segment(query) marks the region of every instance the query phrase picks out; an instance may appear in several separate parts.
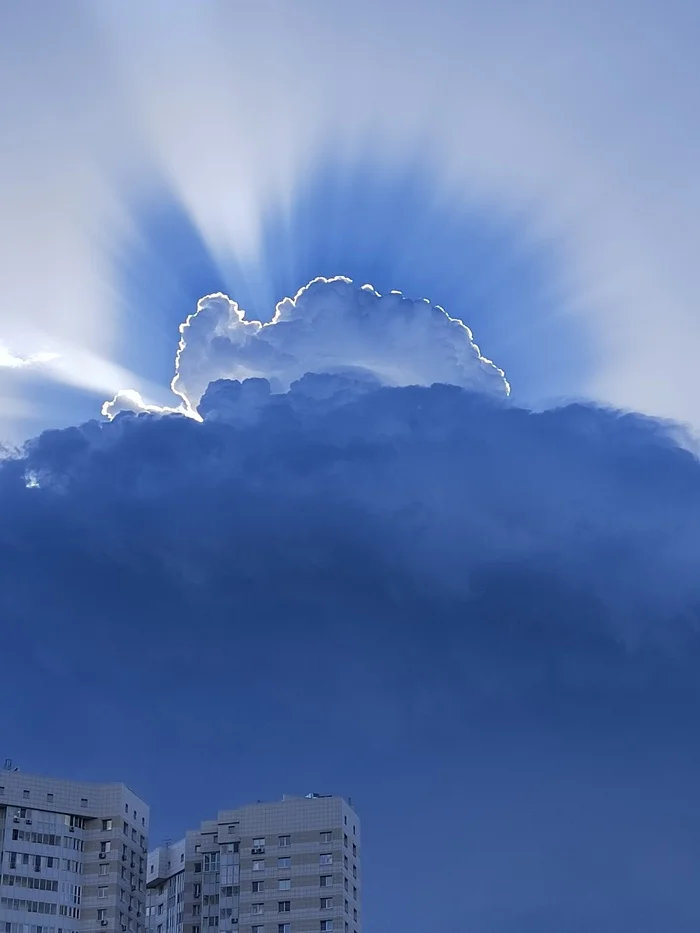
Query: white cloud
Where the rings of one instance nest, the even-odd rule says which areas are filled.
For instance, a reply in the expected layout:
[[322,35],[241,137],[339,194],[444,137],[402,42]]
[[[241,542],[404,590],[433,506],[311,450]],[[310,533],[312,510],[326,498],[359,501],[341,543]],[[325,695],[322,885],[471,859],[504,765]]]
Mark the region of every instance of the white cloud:
[[104,402],[101,409],[101,414],[111,420],[124,411],[137,414],[144,413],[155,413],[159,414],[170,413],[176,413],[198,417],[183,406],[166,407],[147,403],[138,391],[128,389],[118,391],[112,399]]
[[7,348],[0,344],[0,368],[14,369],[47,363],[57,359],[57,354],[47,352],[39,353],[26,357],[16,355]]
[[222,294],[208,295],[199,301],[197,309],[182,325],[173,388],[191,408],[195,408],[210,382],[220,378],[243,380],[252,377],[267,377],[276,391],[286,391],[290,384],[308,372],[332,372],[350,368],[370,372],[386,385],[428,385],[439,381],[505,396],[510,391],[503,372],[481,354],[467,325],[425,300],[412,300],[395,291],[381,296],[370,284],[357,288],[348,278],[338,277],[332,279],[318,278],[278,304],[270,323],[248,320],[235,301]]

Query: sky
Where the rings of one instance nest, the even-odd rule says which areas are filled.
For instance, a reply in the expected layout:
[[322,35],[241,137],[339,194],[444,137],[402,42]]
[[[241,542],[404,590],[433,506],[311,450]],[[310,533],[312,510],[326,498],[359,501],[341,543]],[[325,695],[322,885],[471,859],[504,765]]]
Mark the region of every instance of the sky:
[[351,796],[363,822],[364,932],[437,928],[484,933],[684,933],[698,928],[700,716],[697,558],[700,546],[698,243],[698,12],[690,2],[592,3],[357,0],[352,5],[281,2],[22,0],[0,9],[0,652],[3,719],[0,747],[25,770],[90,780],[123,780],[152,804],[153,843],[176,837],[222,808],[309,791]]

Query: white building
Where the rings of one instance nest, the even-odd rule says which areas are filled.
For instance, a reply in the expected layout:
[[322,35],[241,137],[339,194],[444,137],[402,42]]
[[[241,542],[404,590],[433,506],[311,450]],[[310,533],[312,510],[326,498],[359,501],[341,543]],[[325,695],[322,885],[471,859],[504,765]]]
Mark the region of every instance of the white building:
[[336,933],[362,933],[360,852],[360,822],[352,806],[340,797],[313,794],[306,797],[284,797],[281,801],[256,804],[219,812],[217,820],[208,821],[174,845],[157,848],[148,857],[147,933]]
[[123,784],[91,784],[29,775],[7,768],[0,770],[0,933],[145,933],[145,893],[149,815],[149,807]]

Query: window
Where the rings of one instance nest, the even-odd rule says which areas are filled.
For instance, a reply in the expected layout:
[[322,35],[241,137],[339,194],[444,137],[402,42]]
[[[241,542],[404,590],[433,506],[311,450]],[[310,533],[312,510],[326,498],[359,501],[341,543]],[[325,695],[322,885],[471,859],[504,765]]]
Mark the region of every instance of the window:
[[290,933],[291,927],[290,923],[279,923],[278,926],[278,933]]
[[111,840],[104,840],[106,841],[101,841],[100,846],[100,852],[104,854],[111,852]]
[[264,926],[262,925],[253,925],[251,928],[251,933],[264,933]]
[[279,879],[278,884],[278,890],[291,890],[291,879]]
[[47,802],[53,802],[54,798],[54,794],[49,792],[48,791],[46,796],[47,798]]
[[333,899],[330,897],[325,897],[320,899],[320,910],[329,910],[333,908]]
[[347,870],[349,864],[348,859],[348,855],[344,856],[344,866]]
[[278,857],[278,868],[287,868],[291,867],[291,857]]
[[291,912],[291,901],[278,901],[278,912]]
[[348,835],[346,834],[344,834],[344,846],[347,847],[348,847]]
[[353,856],[356,857],[357,855],[357,848],[356,844],[353,843],[352,850]]
[[356,835],[356,826],[357,825],[353,824],[353,835]]
[[98,898],[105,898],[107,897],[108,887],[107,885],[101,885],[99,886],[98,887]]
[[238,825],[238,823],[235,823],[228,825],[228,832],[229,834],[233,834],[237,831]]
[[201,905],[197,904],[193,904],[192,907],[192,912],[193,916],[199,916],[201,913]]
[[263,914],[264,910],[264,903],[252,903],[251,908],[252,914],[257,915]]
[[325,831],[320,833],[320,839],[321,843],[330,843],[332,839],[332,833],[329,831]]
[[106,920],[107,911],[106,908],[101,908],[97,910],[97,920],[99,921]]
[[291,844],[291,835],[282,835],[278,837],[278,841],[279,847],[289,847]]
[[113,826],[113,821],[110,819],[102,819],[102,831],[108,831],[112,830]]
[[193,895],[195,899],[197,899],[201,897],[201,889],[202,891],[201,883],[194,883],[193,890]]
[[320,865],[329,865],[333,863],[333,857],[331,853],[325,853],[320,855]]
[[347,899],[344,902],[344,909],[345,913],[348,913],[349,911],[349,905]]
[[265,860],[252,860],[252,871],[261,871],[265,869]]
[[349,883],[347,878],[345,878],[344,881],[344,887],[345,891],[348,891],[349,889]]
[[327,920],[320,920],[320,930],[323,933],[330,933],[330,931],[333,931],[333,922],[332,918]]
[[88,805],[88,798],[81,798],[81,806],[83,807],[87,807]]
[[192,928],[192,933],[200,933],[200,926],[198,925],[194,925]]
[[129,828],[128,823],[124,821],[123,824],[123,833],[124,835],[128,835]]
[[204,871],[206,872],[219,870],[219,855],[218,851],[213,853],[204,853]]
[[163,903],[159,903],[157,909],[157,914],[162,916],[164,907]]
[[5,788],[4,786],[0,786],[0,794],[4,794],[5,792]]
[[129,809],[129,808],[128,804],[125,804],[125,811],[128,815]]
[[202,869],[202,863],[200,862],[195,862],[193,868],[194,866],[194,872],[197,873],[201,873]]
[[353,872],[353,878],[357,878],[357,870],[356,865],[353,865],[352,874]]
[[23,791],[23,797],[24,799],[28,799],[30,797],[30,793],[29,790],[25,789]]
[[265,837],[258,837],[253,839],[253,848],[261,848],[265,846]]
[[108,863],[104,862],[99,865],[99,875],[108,875],[110,871],[110,867]]
[[261,893],[264,889],[264,881],[252,881],[252,893]]
[[358,912],[356,908],[354,908],[353,911],[353,920],[356,921],[357,921],[358,917]]
[[320,887],[328,887],[332,886],[333,882],[333,875],[321,875],[320,878]]
[[344,824],[347,825],[347,815],[344,815]]
[[357,897],[357,889],[354,885],[353,887],[353,898],[356,899]]

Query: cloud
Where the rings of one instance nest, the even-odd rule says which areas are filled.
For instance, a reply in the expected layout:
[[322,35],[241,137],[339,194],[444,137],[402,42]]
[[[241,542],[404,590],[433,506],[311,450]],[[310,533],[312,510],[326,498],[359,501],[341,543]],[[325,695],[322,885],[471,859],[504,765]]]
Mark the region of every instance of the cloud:
[[118,391],[112,400],[104,401],[100,413],[111,420],[119,414],[124,412],[137,413],[174,413],[180,410],[176,407],[170,408],[154,405],[149,405],[143,398],[140,393],[134,390],[127,389]]
[[17,369],[24,367],[44,364],[58,359],[58,354],[46,352],[36,354],[26,357],[16,355],[6,348],[0,345],[0,368]]
[[[177,521],[166,549],[177,564],[190,564],[189,546],[211,554],[200,571],[212,570],[229,548],[219,523],[227,516],[249,542],[249,557],[254,563],[255,541],[267,538],[265,564],[286,538],[308,534],[312,553],[278,553],[277,559],[300,574],[317,573],[325,535],[337,536],[338,546],[357,533],[378,568],[393,564],[396,572],[452,598],[469,598],[475,571],[553,575],[600,601],[606,622],[617,639],[673,639],[686,612],[694,613],[699,592],[693,563],[700,536],[694,504],[700,495],[700,468],[693,455],[676,443],[672,427],[638,416],[578,404],[536,414],[504,404],[505,394],[487,394],[449,385],[388,387],[363,369],[332,374],[308,374],[293,382],[287,392],[275,392],[268,379],[217,380],[204,392],[196,421],[181,414],[150,414],[136,393],[121,393],[108,409],[115,423],[48,432],[28,444],[23,457],[5,465],[5,483],[29,470],[49,496],[96,496],[108,526],[116,492],[112,484],[115,471],[122,476],[117,499],[148,487],[152,502],[169,502]],[[299,366],[296,357],[284,357],[273,345],[273,371],[287,378]],[[206,492],[212,511],[193,508],[193,499]],[[215,298],[228,328],[228,300]],[[194,483],[187,497],[179,502],[183,483]],[[356,512],[352,523],[344,525],[350,504]],[[95,464],[110,465],[103,480]],[[85,534],[102,533],[87,522]],[[125,545],[134,529],[124,528]],[[307,347],[305,335],[296,346]]]
[[275,391],[284,391],[307,372],[323,373],[350,369],[370,373],[386,385],[427,385],[439,381],[507,396],[509,389],[504,373],[481,353],[468,327],[425,299],[414,301],[395,291],[381,296],[370,284],[357,289],[348,278],[316,278],[290,299],[281,300],[270,323],[246,320],[245,312],[224,294],[209,295],[199,301],[197,309],[180,327],[181,338],[172,388],[194,410],[209,383],[221,378],[244,379],[257,376],[269,379]]

